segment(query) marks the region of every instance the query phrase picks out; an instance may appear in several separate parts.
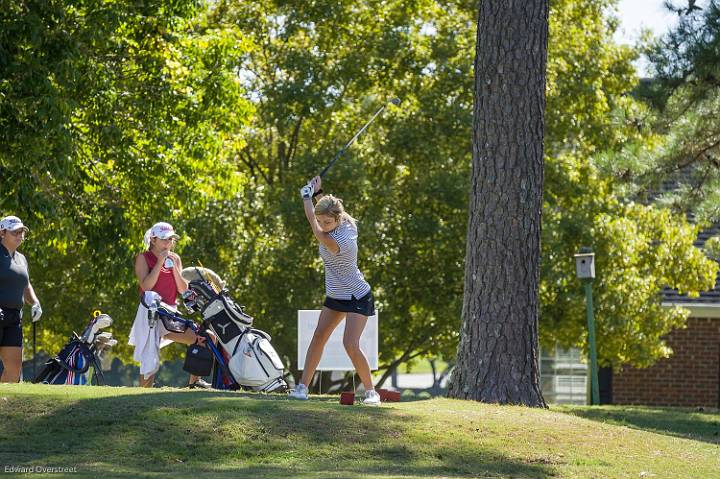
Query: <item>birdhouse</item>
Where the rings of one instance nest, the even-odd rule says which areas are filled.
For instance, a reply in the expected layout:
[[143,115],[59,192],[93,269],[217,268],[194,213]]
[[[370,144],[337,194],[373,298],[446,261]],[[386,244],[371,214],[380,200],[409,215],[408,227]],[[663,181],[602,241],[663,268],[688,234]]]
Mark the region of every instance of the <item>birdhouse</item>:
[[594,253],[584,252],[574,255],[576,262],[576,274],[579,279],[595,279]]

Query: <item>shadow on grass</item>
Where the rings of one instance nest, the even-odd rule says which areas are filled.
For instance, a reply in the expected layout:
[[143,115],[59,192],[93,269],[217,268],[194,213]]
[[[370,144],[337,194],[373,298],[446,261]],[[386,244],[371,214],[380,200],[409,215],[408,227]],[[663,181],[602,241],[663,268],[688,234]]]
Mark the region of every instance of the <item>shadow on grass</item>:
[[559,411],[592,420],[611,424],[620,425],[652,432],[716,444],[720,444],[720,412],[701,412],[676,408],[662,408],[611,406],[603,406],[601,407],[558,407]]
[[549,465],[526,463],[507,457],[468,438],[457,439],[439,430],[437,443],[431,439],[435,433],[423,428],[418,417],[404,411],[383,408],[347,407],[324,400],[293,402],[281,396],[195,391],[161,391],[144,394],[128,394],[67,401],[53,405],[51,400],[33,402],[18,394],[0,412],[9,411],[0,440],[0,467],[11,465],[78,466],[75,476],[131,477],[188,476],[285,478],[295,476],[362,478],[369,475],[384,476],[434,477],[438,476],[469,477],[486,476],[544,478],[554,475]]

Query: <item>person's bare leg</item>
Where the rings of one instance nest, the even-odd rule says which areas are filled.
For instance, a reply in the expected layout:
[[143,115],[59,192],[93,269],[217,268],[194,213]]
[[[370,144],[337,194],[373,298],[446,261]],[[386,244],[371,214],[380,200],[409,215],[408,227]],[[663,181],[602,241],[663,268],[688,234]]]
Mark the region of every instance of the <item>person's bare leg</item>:
[[312,378],[322,356],[323,350],[329,338],[335,329],[345,316],[346,313],[332,310],[324,306],[321,311],[319,320],[306,354],[305,362],[303,372],[300,383],[307,386]]
[[365,328],[368,318],[366,316],[354,313],[348,313],[345,326],[343,341],[343,345],[355,368],[364,386],[366,391],[374,389],[369,363],[365,355],[360,347],[360,338]]
[[4,347],[0,347],[0,359],[2,360],[4,368],[0,381],[6,383],[19,383],[22,364],[22,347],[16,347],[6,346]]
[[145,379],[142,374],[140,374],[139,379],[139,387],[151,388],[154,384],[155,374],[151,375],[148,379]]
[[[202,336],[198,336],[192,329],[188,328],[187,330],[181,333],[174,332],[170,332],[165,335],[163,339],[168,339],[172,341],[177,342],[188,345],[194,344],[198,338],[201,345],[206,339]],[[190,374],[188,384],[193,384],[201,377]]]

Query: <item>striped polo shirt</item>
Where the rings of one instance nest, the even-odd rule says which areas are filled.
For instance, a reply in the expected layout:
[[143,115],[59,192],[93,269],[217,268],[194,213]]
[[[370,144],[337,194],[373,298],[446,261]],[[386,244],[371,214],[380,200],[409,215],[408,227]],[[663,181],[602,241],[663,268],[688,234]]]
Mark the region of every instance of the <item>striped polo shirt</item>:
[[329,234],[339,245],[339,251],[336,255],[332,253],[321,243],[319,249],[320,255],[324,263],[325,271],[326,296],[336,299],[348,300],[354,297],[358,300],[372,290],[357,266],[357,256],[358,250],[357,243],[358,229],[348,221],[344,221]]

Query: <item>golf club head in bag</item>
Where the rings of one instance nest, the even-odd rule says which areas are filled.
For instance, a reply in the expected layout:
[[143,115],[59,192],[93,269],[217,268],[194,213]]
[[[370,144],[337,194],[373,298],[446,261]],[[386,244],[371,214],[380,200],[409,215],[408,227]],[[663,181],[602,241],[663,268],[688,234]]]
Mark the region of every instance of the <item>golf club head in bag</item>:
[[194,266],[189,266],[191,267],[184,268],[181,273],[182,277],[189,283],[193,281],[204,281],[215,287],[216,290],[221,290],[225,288],[225,282],[219,275],[209,268]]
[[191,314],[195,312],[199,312],[202,308],[199,303],[197,293],[193,289],[189,288],[182,295],[183,304],[189,314]]
[[81,341],[87,344],[91,344],[94,342],[95,336],[99,330],[106,328],[112,325],[113,321],[109,315],[105,314],[97,314],[90,322],[83,332],[83,333],[80,337]]
[[104,332],[96,334],[94,344],[97,344],[96,345],[105,343],[112,339],[112,333],[110,332]]
[[202,311],[208,303],[224,290],[225,283],[220,276],[213,271],[207,268],[195,266],[182,269],[181,275],[189,284],[189,289],[182,295],[185,308],[191,313]]
[[99,357],[103,351],[105,351],[107,345],[112,342],[117,343],[117,341],[112,337],[112,333],[107,332],[103,332],[96,335],[95,340],[92,346],[96,352]]
[[117,343],[117,339],[111,339],[101,344],[97,345],[95,350],[98,357],[101,358],[113,348]]
[[183,295],[183,301],[186,308],[191,312],[201,312],[207,305],[218,296],[218,294],[207,281],[194,280],[189,282],[189,289]]

